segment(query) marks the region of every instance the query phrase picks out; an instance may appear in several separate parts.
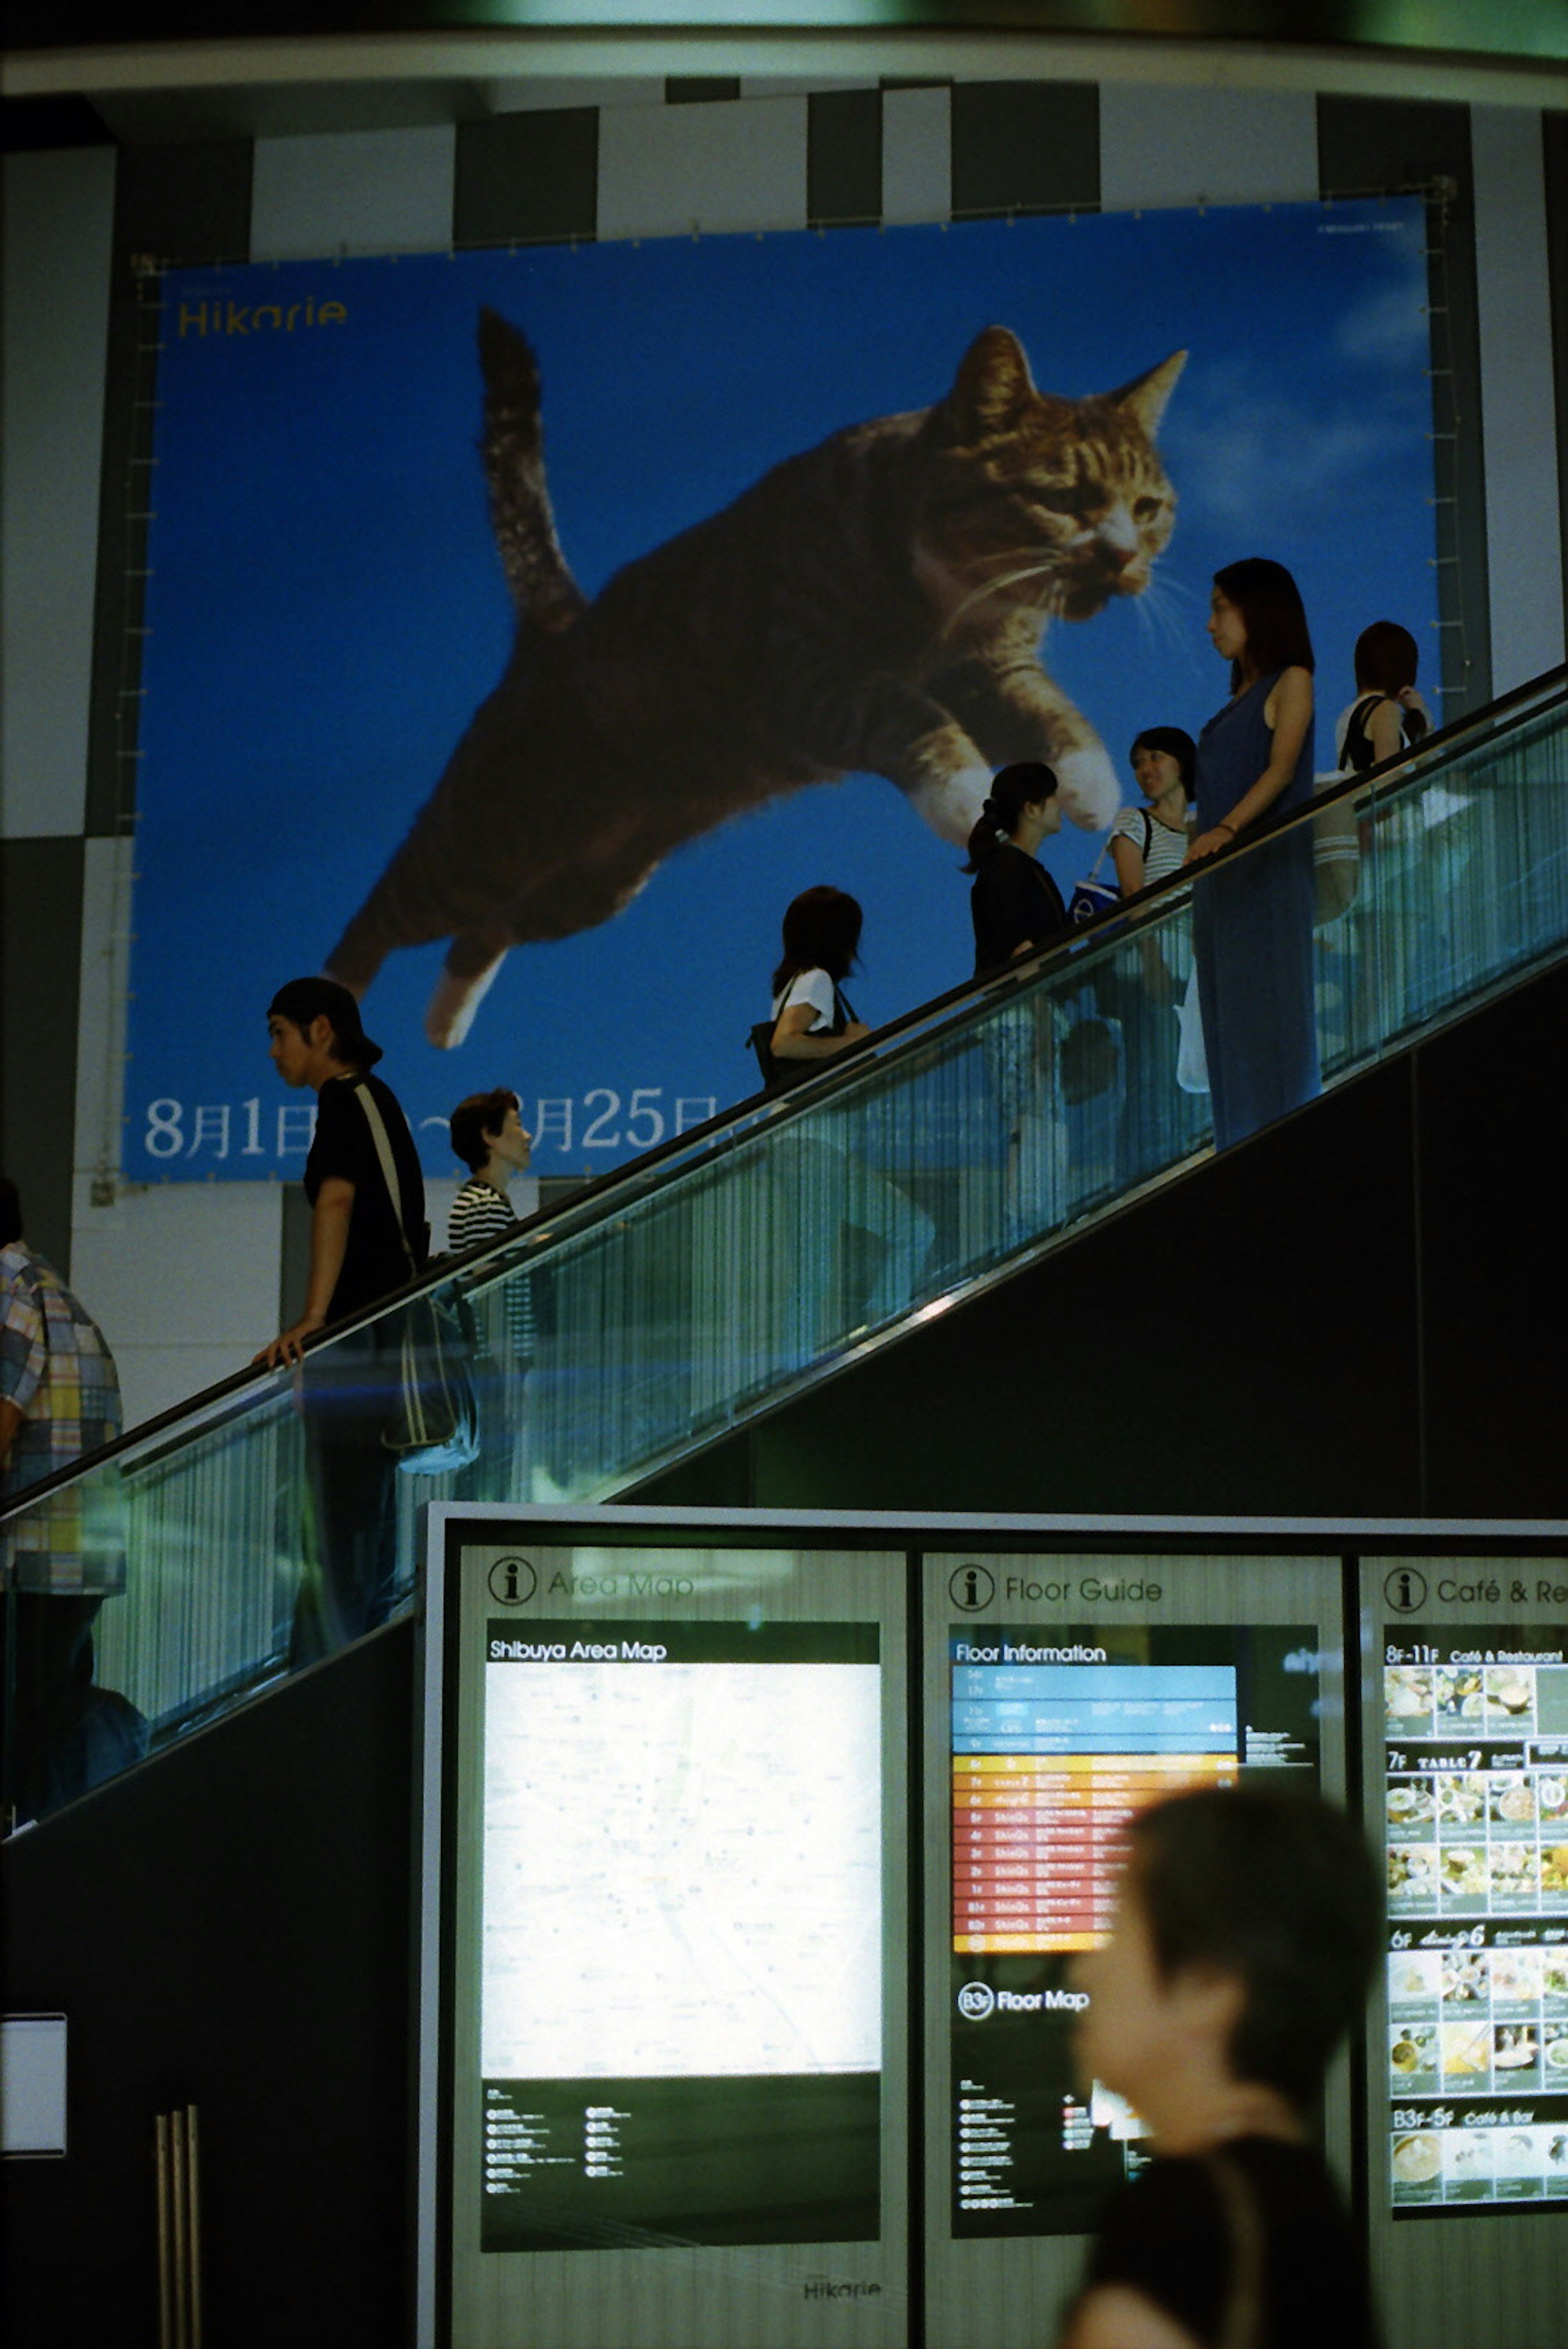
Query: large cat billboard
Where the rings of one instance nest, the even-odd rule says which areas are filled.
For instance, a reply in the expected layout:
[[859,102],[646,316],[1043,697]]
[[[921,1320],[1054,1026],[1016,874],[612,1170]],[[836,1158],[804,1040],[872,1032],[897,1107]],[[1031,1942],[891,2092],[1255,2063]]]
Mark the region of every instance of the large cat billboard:
[[445,1116],[461,1095],[502,1082],[521,1094],[541,1173],[599,1172],[753,1090],[745,1032],[764,1009],[783,906],[802,886],[831,879],[867,907],[860,1013],[888,1019],[961,979],[972,960],[960,842],[996,762],[1051,757],[1075,821],[1047,851],[1064,886],[1090,866],[1127,778],[1125,745],[1147,723],[1199,726],[1226,688],[1202,626],[1212,570],[1245,553],[1283,559],[1303,584],[1321,666],[1320,726],[1349,694],[1354,637],[1385,614],[1436,643],[1424,222],[1414,202],[737,238],[175,274],[164,285],[142,733],[126,1171],[140,1177],[297,1176],[308,1142],[309,1107],[276,1089],[265,1060],[265,1008],[280,978],[328,967],[357,988],[433,1172],[452,1172]]

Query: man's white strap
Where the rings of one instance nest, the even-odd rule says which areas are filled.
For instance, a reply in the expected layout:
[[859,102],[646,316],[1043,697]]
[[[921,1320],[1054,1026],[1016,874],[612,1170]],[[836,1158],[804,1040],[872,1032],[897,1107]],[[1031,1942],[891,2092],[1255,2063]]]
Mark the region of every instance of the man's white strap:
[[402,1244],[411,1270],[419,1270],[404,1226],[401,1199],[389,1139],[382,1115],[369,1086],[357,1078],[352,1087],[368,1120]]

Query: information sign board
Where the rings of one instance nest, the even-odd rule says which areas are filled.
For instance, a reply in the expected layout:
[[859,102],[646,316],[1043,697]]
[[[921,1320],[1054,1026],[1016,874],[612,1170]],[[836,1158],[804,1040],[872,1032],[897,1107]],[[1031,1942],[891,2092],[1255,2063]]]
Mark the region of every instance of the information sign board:
[[1364,1781],[1367,1833],[1385,1854],[1388,1886],[1387,1960],[1374,1999],[1366,2042],[1369,2213],[1373,2256],[1392,2341],[1486,2340],[1502,2349],[1532,2349],[1560,2335],[1567,2276],[1563,2212],[1568,2209],[1568,1568],[1561,1551],[1541,1545],[1511,1554],[1412,1552],[1362,1559]]
[[[1324,1712],[1340,1710],[1340,1592],[1337,1559],[1000,1555],[971,1552],[924,1559],[927,1771],[949,1783],[948,1836],[928,1848],[927,2302],[930,2337],[956,2349],[1034,2342],[1040,2308],[1059,2305],[1081,2270],[1084,2242],[1108,2195],[1148,2158],[1142,2120],[1102,2084],[1082,2076],[1074,2052],[1074,2023],[1089,2002],[1074,1961],[1102,1940],[1112,1920],[1128,1819],[1147,1805],[1189,1786],[1224,1785],[1262,1771],[1343,1786],[1343,1740]],[[1344,2158],[1345,2113],[1334,2115]]]
[[906,2334],[902,1838],[888,1826],[904,1791],[903,1554],[651,1538],[454,1516],[442,1526],[439,1656],[445,1736],[441,1858],[432,1867],[452,1894],[433,2034],[444,2043],[442,2256],[431,2265],[451,2286],[431,2332],[467,2349],[691,2344],[893,2343]]
[[1383,1828],[1390,1894],[1383,2103],[1387,2127],[1386,2194],[1396,2219],[1453,2207],[1568,2204],[1568,1625],[1496,1620],[1462,1627],[1433,1620],[1386,1628],[1382,1680]]

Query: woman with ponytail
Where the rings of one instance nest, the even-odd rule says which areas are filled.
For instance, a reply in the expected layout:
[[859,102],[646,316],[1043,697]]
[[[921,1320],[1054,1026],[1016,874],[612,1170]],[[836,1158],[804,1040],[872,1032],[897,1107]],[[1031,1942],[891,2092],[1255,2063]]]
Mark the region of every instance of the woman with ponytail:
[[1054,772],[1042,762],[1027,761],[1005,766],[995,777],[980,818],[970,836],[968,870],[975,874],[971,901],[975,938],[977,976],[1050,944],[1069,928],[1067,911],[1056,885],[1037,859],[1042,842],[1060,829],[1061,812]]
[[[1054,772],[1040,761],[1009,764],[997,774],[969,842],[968,870],[976,874],[971,895],[978,976],[992,971],[1053,943],[1071,927],[1066,909],[1054,882],[1037,860],[1041,843],[1061,827]],[[1002,1200],[1004,1237],[1009,1245],[1049,1227],[1057,1210],[1062,1141],[1048,1109],[1053,1089],[1054,1027],[1049,1006],[1035,998],[994,1009],[985,1026],[983,1046],[1005,1137]]]

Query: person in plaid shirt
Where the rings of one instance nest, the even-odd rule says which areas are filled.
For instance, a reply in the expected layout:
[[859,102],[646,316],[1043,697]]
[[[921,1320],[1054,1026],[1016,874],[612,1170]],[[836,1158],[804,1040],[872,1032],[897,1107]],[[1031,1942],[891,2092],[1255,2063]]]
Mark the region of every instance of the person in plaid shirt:
[[[18,1816],[30,1816],[83,1791],[100,1772],[90,1756],[130,1758],[144,1742],[144,1726],[124,1699],[93,1687],[92,1625],[105,1597],[124,1588],[125,1561],[111,1481],[98,1477],[48,1496],[37,1509],[0,1526],[0,1580],[9,1591],[15,1647],[14,1792]],[[51,1266],[24,1242],[19,1198],[14,1183],[0,1175],[0,1500],[10,1504],[31,1486],[119,1434],[121,1408],[116,1365],[101,1331]]]

